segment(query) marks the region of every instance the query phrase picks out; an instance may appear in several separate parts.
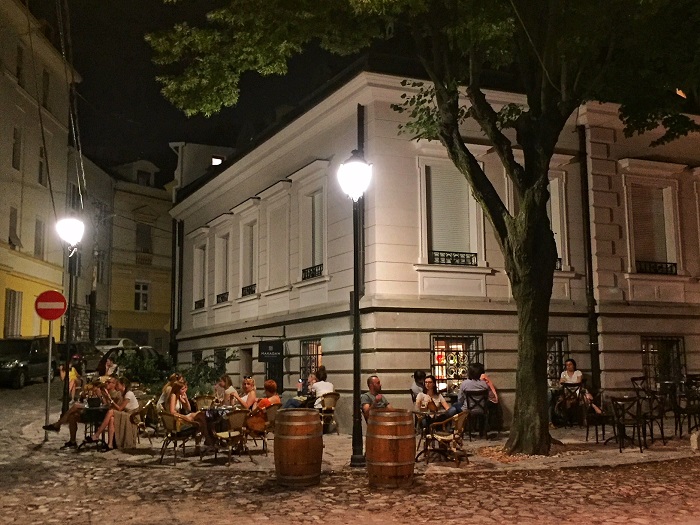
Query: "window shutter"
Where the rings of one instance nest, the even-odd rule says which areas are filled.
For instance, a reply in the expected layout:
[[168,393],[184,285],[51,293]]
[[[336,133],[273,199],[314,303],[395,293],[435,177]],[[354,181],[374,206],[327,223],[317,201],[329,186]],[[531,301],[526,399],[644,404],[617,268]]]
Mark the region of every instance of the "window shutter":
[[429,250],[438,251],[473,252],[470,246],[469,199],[470,188],[464,176],[455,168],[444,166],[429,166],[427,174],[430,214],[430,233]]
[[646,186],[633,185],[631,191],[634,232],[633,233],[635,252],[636,261],[663,262],[668,262],[665,227],[663,189]]

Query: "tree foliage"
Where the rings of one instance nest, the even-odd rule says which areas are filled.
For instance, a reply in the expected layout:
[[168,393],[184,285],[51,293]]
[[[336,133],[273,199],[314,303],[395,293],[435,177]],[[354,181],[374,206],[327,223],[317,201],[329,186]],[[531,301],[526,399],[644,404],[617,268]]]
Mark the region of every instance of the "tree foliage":
[[[697,51],[700,3],[695,0],[273,0],[221,0],[209,14],[205,26],[193,28],[184,22],[166,33],[148,36],[158,63],[167,68],[161,79],[164,95],[189,114],[201,113],[209,115],[238,101],[240,76],[251,70],[263,75],[287,73],[287,61],[313,42],[336,54],[348,54],[363,50],[395,33],[411,43],[400,47],[420,62],[430,83],[406,83],[406,95],[395,108],[411,117],[403,130],[415,137],[439,139],[456,167],[464,174],[493,228],[504,258],[518,312],[519,333],[514,420],[507,448],[512,452],[545,453],[549,450],[546,397],[546,339],[556,248],[547,213],[549,163],[565,123],[580,104],[594,100],[619,103],[626,134],[641,133],[661,126],[666,130],[655,143],[662,143],[700,129],[693,119],[681,113],[687,101],[676,94],[676,88],[696,97],[700,67]],[[472,118],[488,138],[512,182],[520,206],[517,214],[512,216],[460,134],[460,124]],[[527,99],[524,105],[492,106],[486,96],[489,76],[494,71],[507,72]],[[523,152],[524,163],[516,162],[515,147]]]

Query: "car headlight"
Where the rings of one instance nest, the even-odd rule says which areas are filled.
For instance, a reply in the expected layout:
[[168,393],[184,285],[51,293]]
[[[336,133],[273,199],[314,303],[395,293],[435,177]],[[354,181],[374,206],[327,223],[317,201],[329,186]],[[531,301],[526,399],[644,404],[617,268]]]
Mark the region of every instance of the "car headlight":
[[6,362],[0,364],[0,367],[8,369],[13,368],[19,365],[19,361],[18,360],[15,360]]

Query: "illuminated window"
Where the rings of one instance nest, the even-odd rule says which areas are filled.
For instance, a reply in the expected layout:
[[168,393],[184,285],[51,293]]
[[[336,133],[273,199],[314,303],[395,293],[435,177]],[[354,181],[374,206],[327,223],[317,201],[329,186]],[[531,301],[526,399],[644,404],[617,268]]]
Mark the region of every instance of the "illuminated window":
[[484,364],[483,336],[479,334],[450,334],[446,335],[432,335],[431,364],[431,371],[436,378],[440,390],[445,390],[449,393],[456,391],[463,380],[466,379],[468,365],[477,362]]

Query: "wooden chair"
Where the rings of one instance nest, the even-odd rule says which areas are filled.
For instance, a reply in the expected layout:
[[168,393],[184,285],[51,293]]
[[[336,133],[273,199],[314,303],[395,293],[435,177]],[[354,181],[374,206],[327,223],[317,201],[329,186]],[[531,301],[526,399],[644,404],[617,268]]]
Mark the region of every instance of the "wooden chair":
[[227,465],[231,464],[234,449],[240,452],[244,451],[248,453],[249,458],[253,461],[247,446],[247,430],[245,426],[246,421],[250,413],[247,409],[237,409],[226,415],[226,421],[228,425],[228,430],[216,433],[217,444],[215,450],[215,460],[220,447],[224,447],[228,449],[228,461]]
[[478,425],[479,436],[483,438],[488,433],[489,411],[488,402],[489,390],[470,390],[464,391],[465,399],[463,410],[468,410],[470,415],[468,428],[470,442],[472,439],[471,433],[473,429],[474,425]]
[[263,430],[253,430],[248,423],[249,420],[246,421],[246,427],[248,434],[253,440],[256,445],[257,443],[256,439],[260,438],[262,442],[262,447],[266,457],[268,453],[268,433],[274,431],[274,424],[277,412],[281,406],[281,404],[274,404],[261,410],[265,418],[265,424]]
[[155,413],[155,403],[153,399],[141,399],[139,402],[139,408],[130,414],[130,422],[137,426],[137,439],[140,444],[140,434],[145,434],[148,439],[150,444],[152,444],[152,436],[147,430],[148,428],[152,428],[155,435],[156,428],[148,425]]
[[172,414],[162,412],[160,415],[164,430],[165,435],[161,451],[160,461],[161,465],[166,450],[169,444],[173,442],[174,458],[174,465],[176,465],[177,459],[177,452],[178,446],[182,447],[183,458],[185,455],[185,446],[188,441],[194,439],[198,447],[199,441],[199,425],[194,422],[189,422]]
[[[633,443],[636,434],[640,452],[643,452],[642,437],[645,427],[642,418],[640,400],[636,397],[615,397],[611,398],[611,403],[619,448],[621,453],[625,445],[625,439],[631,439]],[[631,438],[627,436],[626,431],[629,428],[633,429]]]
[[427,442],[425,455],[426,463],[429,463],[430,453],[437,453],[447,458],[453,459],[458,467],[463,459],[468,462],[468,453],[464,450],[463,436],[465,428],[469,415],[468,411],[463,411],[448,419],[440,422],[431,423],[428,430],[426,437]]
[[336,432],[339,436],[339,429],[337,421],[335,417],[335,410],[340,394],[337,392],[330,392],[325,394],[321,398],[321,402],[320,415],[322,423],[324,429],[329,428],[331,424],[334,424]]

